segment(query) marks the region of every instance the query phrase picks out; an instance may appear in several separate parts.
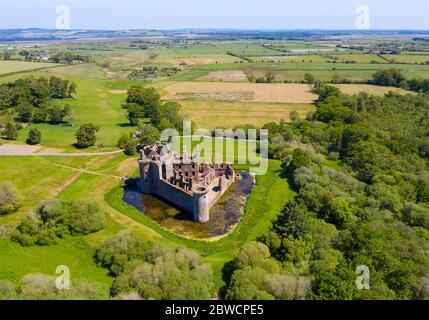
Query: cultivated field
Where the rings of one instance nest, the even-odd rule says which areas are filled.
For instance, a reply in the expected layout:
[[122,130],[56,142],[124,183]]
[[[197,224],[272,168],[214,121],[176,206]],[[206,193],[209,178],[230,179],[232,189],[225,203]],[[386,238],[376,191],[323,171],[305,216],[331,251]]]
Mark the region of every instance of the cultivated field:
[[370,85],[360,84],[342,84],[338,85],[334,85],[337,87],[344,93],[350,95],[359,94],[357,93],[364,92],[374,95],[383,95],[387,93],[392,92],[403,94],[412,93],[412,92],[407,91],[400,88],[388,87]]
[[220,127],[233,128],[240,125],[249,124],[260,127],[269,122],[279,122],[280,120],[289,121],[289,116],[292,111],[297,111],[302,118],[315,109],[311,104],[267,103],[241,102],[240,103],[234,102],[192,101],[179,101],[183,108],[184,113],[191,119],[201,128],[210,129],[214,129],[219,126]]
[[215,71],[211,72],[207,75],[199,78],[196,80],[203,81],[214,81],[235,82],[247,82],[247,78],[246,74],[242,71],[238,70],[227,70],[223,71]]
[[316,95],[310,92],[310,86],[303,84],[266,84],[244,83],[223,83],[201,82],[182,82],[167,86],[164,90],[168,93],[164,99],[169,100],[190,100],[227,101],[281,103],[311,103],[318,98]]

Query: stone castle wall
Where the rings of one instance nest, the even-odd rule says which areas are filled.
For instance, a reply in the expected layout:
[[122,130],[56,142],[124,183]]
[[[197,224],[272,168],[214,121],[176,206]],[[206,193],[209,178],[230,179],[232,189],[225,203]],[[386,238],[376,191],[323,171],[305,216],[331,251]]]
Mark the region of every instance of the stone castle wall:
[[[181,163],[173,164],[171,158],[165,157],[161,160],[158,153],[151,153],[152,160],[145,156],[143,151],[139,162],[140,168],[140,185],[142,192],[155,194],[176,206],[188,212],[193,213],[194,220],[198,222],[209,222],[209,210],[215,203],[228,189],[234,181],[234,171],[228,168],[226,164],[218,166],[210,172],[207,164],[205,163],[207,175],[201,175],[202,179],[205,179],[206,185],[197,185],[193,188],[184,188],[181,182],[177,185],[170,180],[173,175],[173,166],[178,166],[182,174],[191,179],[195,179],[198,172],[198,168],[196,163],[186,164]],[[207,185],[207,182],[213,180],[212,185]],[[225,174],[225,170],[230,170]]]

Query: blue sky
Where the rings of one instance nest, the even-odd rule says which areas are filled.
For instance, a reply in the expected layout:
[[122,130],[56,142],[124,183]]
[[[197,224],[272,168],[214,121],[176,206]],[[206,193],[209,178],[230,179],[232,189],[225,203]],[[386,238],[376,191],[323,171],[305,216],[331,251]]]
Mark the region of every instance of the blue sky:
[[355,11],[357,6],[366,5],[370,8],[371,29],[422,29],[429,30],[429,1],[425,0],[322,0],[176,0],[17,0],[12,1],[2,1],[0,12],[0,28],[25,28],[29,27],[56,28],[56,7],[63,4],[70,7],[70,26],[74,29],[133,29],[218,28],[268,29],[307,29],[311,28],[326,29],[354,29],[357,15]]

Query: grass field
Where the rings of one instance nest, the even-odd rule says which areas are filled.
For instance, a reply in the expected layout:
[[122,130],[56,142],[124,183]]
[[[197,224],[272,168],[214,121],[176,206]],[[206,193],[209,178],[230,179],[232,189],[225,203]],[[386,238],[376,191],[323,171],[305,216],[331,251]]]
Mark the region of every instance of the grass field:
[[[93,260],[95,249],[105,238],[113,235],[125,227],[133,228],[132,224],[115,216],[113,210],[103,204],[99,199],[103,199],[104,192],[120,184],[119,179],[113,179],[111,175],[129,174],[135,171],[137,161],[133,158],[131,163],[123,154],[105,157],[73,158],[25,158],[1,157],[0,162],[0,168],[2,175],[0,182],[7,180],[12,180],[20,191],[23,197],[23,208],[17,213],[0,218],[0,224],[16,225],[23,216],[30,211],[35,209],[40,200],[52,197],[56,197],[67,200],[82,199],[97,201],[103,208],[107,216],[106,227],[97,233],[86,236],[61,240],[57,245],[44,247],[24,247],[7,239],[0,239],[0,280],[7,279],[18,283],[24,275],[31,273],[42,273],[55,276],[55,268],[60,265],[66,265],[70,268],[72,281],[78,279],[88,280],[100,283],[105,287],[106,297],[108,299],[108,290],[112,282],[112,278],[108,276],[107,271],[96,266]],[[89,174],[76,171],[79,169],[86,169],[96,171],[107,176]],[[54,164],[59,163],[68,167],[58,167]],[[120,219],[120,224],[114,219]]]
[[48,157],[8,157],[2,156],[0,159],[0,171],[1,173],[0,182],[9,181],[13,182],[20,192],[23,205],[17,213],[7,216],[0,216],[0,224],[7,224],[16,225],[20,218],[21,218],[36,206],[41,200],[57,196],[60,192],[74,181],[79,175],[79,173],[56,165],[59,164],[79,168],[92,168],[100,162],[102,157],[85,157],[81,158],[77,157],[58,157],[54,158]]
[[[112,94],[106,85],[106,81],[98,80],[98,81],[72,76],[67,78],[76,82],[78,86],[77,94],[77,98],[65,100],[64,103],[69,103],[72,107],[72,119],[67,119],[71,123],[62,125],[34,124],[26,128],[20,132],[19,140],[25,142],[28,135],[28,131],[32,128],[36,128],[40,130],[42,134],[42,144],[52,146],[69,147],[76,142],[75,133],[80,125],[86,123],[91,122],[99,126],[100,130],[97,135],[97,145],[111,147],[115,147],[118,139],[122,134],[131,132],[133,129],[128,126],[128,121],[125,115],[126,113],[122,106],[125,95]],[[60,75],[64,72],[79,72],[80,66],[74,66],[54,69],[53,74]]]
[[387,61],[377,55],[373,54],[342,54],[338,55],[331,55],[339,60],[336,60],[341,63],[352,62],[354,62],[360,64],[368,64],[373,62],[378,63],[387,63]]
[[0,61],[0,76],[3,75],[16,73],[35,70],[47,68],[58,67],[58,65],[57,64],[47,63],[31,62],[13,61]]
[[24,275],[34,273],[42,273],[48,275],[55,276],[55,271],[58,266],[67,265],[70,269],[71,280],[90,280],[102,284],[105,289],[107,299],[108,297],[108,290],[113,280],[108,274],[107,270],[97,267],[93,261],[94,249],[89,246],[83,238],[73,238],[61,241],[58,245],[46,247],[24,247],[8,239],[0,239],[0,280],[6,279],[15,283],[19,283]]
[[[429,66],[420,64],[429,60],[429,55],[404,55],[384,56],[388,59],[395,58],[397,62],[391,64],[376,55],[360,54],[355,51],[295,41],[199,41],[195,44],[153,42],[147,50],[132,48],[129,42],[117,43],[80,43],[52,45],[51,50],[66,50],[72,48],[74,52],[91,56],[96,63],[62,66],[50,64],[13,61],[0,61],[0,84],[31,75],[42,76],[54,75],[77,82],[78,88],[76,98],[62,101],[71,104],[73,111],[69,124],[54,126],[46,124],[31,125],[20,132],[18,144],[25,142],[29,129],[38,128],[42,133],[42,145],[74,152],[75,132],[81,124],[91,122],[101,127],[97,137],[97,145],[89,150],[105,150],[115,146],[119,137],[134,130],[129,124],[122,106],[128,88],[133,85],[152,86],[159,90],[164,100],[176,100],[183,106],[184,113],[200,127],[210,129],[251,124],[259,127],[269,122],[282,120],[289,121],[290,111],[297,111],[302,118],[315,109],[313,101],[318,97],[311,93],[309,85],[280,83],[270,84],[249,83],[246,75],[263,76],[268,72],[274,72],[277,81],[301,81],[306,73],[312,73],[317,79],[328,81],[334,78],[362,81],[369,80],[378,69],[397,68],[404,70],[407,77],[429,77]],[[7,216],[0,216],[0,225],[16,226],[21,218],[36,208],[41,200],[54,197],[66,200],[86,199],[96,201],[107,215],[106,227],[99,232],[86,236],[62,240],[56,246],[24,248],[8,239],[0,239],[0,278],[18,282],[28,273],[42,273],[53,275],[58,264],[71,267],[72,279],[85,279],[104,284],[107,297],[112,280],[104,269],[97,268],[93,260],[94,249],[107,238],[126,228],[135,231],[144,238],[173,245],[186,246],[202,255],[204,261],[210,263],[214,271],[217,288],[223,287],[222,269],[240,246],[266,233],[286,202],[295,196],[283,174],[280,161],[270,160],[268,174],[257,177],[257,183],[247,202],[243,219],[232,234],[217,241],[200,241],[183,238],[163,228],[140,212],[122,201],[121,176],[133,176],[137,169],[137,159],[119,154],[99,157],[0,157],[0,182],[13,181],[22,196],[23,205],[17,213]],[[151,82],[136,82],[126,77],[133,69],[148,66],[166,66],[178,65],[184,70],[170,78]],[[355,94],[362,91],[381,96],[390,91],[407,93],[400,89],[354,84],[337,86],[346,94]],[[252,63],[227,54],[228,50],[240,56],[252,57]],[[6,122],[9,118],[1,114],[0,122]],[[336,63],[331,63],[332,56],[337,57]],[[263,45],[267,42],[273,44],[271,48]],[[246,165],[235,168],[246,170]],[[273,48],[290,51],[283,52]]]
[[424,64],[429,62],[429,54],[425,55],[409,55],[402,54],[398,55],[386,55],[382,56],[392,61],[399,63],[418,64]]
[[233,128],[239,125],[246,124],[251,124],[257,127],[261,127],[270,122],[278,122],[283,119],[287,122],[290,120],[289,116],[292,111],[297,111],[302,118],[315,109],[313,105],[309,104],[270,103],[238,102],[199,101],[182,101],[179,102],[182,105],[184,113],[197,124],[200,128],[213,129],[219,126],[222,127]]

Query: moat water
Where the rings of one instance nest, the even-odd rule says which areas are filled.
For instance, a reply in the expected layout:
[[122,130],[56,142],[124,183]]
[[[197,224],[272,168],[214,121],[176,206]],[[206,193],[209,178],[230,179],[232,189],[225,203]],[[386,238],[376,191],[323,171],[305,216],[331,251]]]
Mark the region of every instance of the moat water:
[[247,173],[240,172],[242,179],[235,182],[229,189],[214,205],[210,211],[210,221],[204,224],[193,222],[193,215],[174,206],[155,196],[143,194],[137,188],[126,188],[123,197],[123,201],[137,209],[163,227],[168,229],[173,232],[183,236],[199,239],[205,239],[222,236],[228,234],[236,227],[244,213],[244,208],[247,198],[252,191],[255,183],[254,177]]

